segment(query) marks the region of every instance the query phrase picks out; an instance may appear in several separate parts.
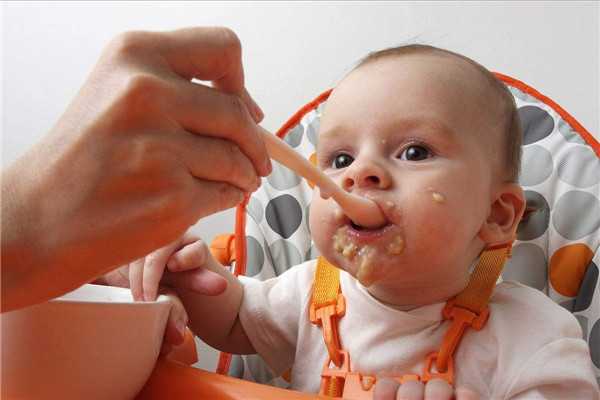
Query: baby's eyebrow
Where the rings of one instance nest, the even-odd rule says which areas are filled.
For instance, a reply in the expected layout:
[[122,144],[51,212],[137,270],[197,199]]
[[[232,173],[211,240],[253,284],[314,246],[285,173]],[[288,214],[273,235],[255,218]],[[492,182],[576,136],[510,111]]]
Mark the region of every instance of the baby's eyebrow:
[[448,137],[455,138],[457,133],[441,120],[429,117],[413,117],[411,118],[402,118],[390,124],[391,129],[406,131],[411,131],[424,128],[427,131],[433,133],[441,133]]
[[333,127],[320,133],[319,135],[319,139],[326,138],[333,138],[337,137],[342,136],[345,130],[345,128],[341,126],[335,126]]
[[[384,127],[384,129],[392,131],[413,131],[419,129],[424,129],[429,133],[441,133],[448,137],[453,138],[457,136],[456,132],[439,119],[428,117],[404,117],[391,122]],[[332,139],[344,135],[350,129],[340,125],[336,125],[322,132],[319,136],[320,140],[321,138]]]

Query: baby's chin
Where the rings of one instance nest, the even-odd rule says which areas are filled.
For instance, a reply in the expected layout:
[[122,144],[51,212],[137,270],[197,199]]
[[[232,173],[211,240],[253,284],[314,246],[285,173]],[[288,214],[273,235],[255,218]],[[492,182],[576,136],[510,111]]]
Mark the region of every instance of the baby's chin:
[[395,236],[391,239],[364,244],[357,243],[348,237],[344,229],[339,229],[333,237],[333,241],[327,244],[325,251],[321,251],[321,254],[339,268],[347,272],[358,280],[363,286],[368,287],[376,283],[385,279],[393,270],[397,269],[402,265],[402,261],[401,257],[404,250],[404,239],[400,236]]

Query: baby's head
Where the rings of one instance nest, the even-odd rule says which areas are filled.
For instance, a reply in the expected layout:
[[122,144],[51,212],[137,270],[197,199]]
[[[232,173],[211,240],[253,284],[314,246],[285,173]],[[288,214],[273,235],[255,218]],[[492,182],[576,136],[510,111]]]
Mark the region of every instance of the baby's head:
[[332,200],[323,200],[315,189],[310,215],[311,232],[316,245],[323,256],[359,279],[373,295],[385,302],[407,306],[442,301],[456,294],[465,287],[469,276],[469,267],[486,246],[512,240],[524,209],[523,193],[517,182],[520,160],[521,131],[514,101],[508,89],[482,66],[463,56],[429,46],[413,45],[372,53],[343,79],[330,96],[321,120],[317,157],[318,166],[346,190],[374,199],[388,219],[385,226],[371,230],[355,225]]

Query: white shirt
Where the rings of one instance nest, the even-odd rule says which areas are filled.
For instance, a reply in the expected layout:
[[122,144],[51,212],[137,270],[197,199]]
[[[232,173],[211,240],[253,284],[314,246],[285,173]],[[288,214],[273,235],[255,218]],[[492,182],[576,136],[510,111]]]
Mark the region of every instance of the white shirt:
[[[580,326],[572,315],[539,291],[514,282],[505,282],[497,286],[490,301],[490,319],[481,331],[467,330],[455,354],[455,386],[467,385],[486,399],[600,399],[597,382],[594,375],[588,346],[582,338]],[[292,367],[291,388],[304,392],[319,392],[320,372],[327,356],[321,328],[310,323],[308,314],[316,260],[311,260],[290,269],[279,277],[263,281],[243,277],[244,295],[240,311],[240,320],[249,339],[257,352],[277,376]],[[438,350],[450,322],[442,320],[443,303],[428,305],[406,312],[384,305],[371,296],[358,281],[342,270],[340,276],[341,289],[347,304],[345,316],[340,319],[339,330],[341,345],[350,355],[351,371],[374,375],[384,373],[398,376],[410,373],[421,374],[426,356],[431,352]]]

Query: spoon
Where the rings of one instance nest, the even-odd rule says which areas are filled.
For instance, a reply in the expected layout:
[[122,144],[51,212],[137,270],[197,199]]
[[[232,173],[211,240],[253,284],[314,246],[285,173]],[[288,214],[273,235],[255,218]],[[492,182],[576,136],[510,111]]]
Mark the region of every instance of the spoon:
[[285,142],[263,128],[259,126],[268,152],[270,157],[289,168],[308,180],[312,182],[320,188],[321,197],[325,199],[332,197],[349,217],[356,224],[370,228],[375,228],[384,225],[386,220],[378,205],[372,200],[349,193],[344,190],[340,187],[330,178],[295,151]]

